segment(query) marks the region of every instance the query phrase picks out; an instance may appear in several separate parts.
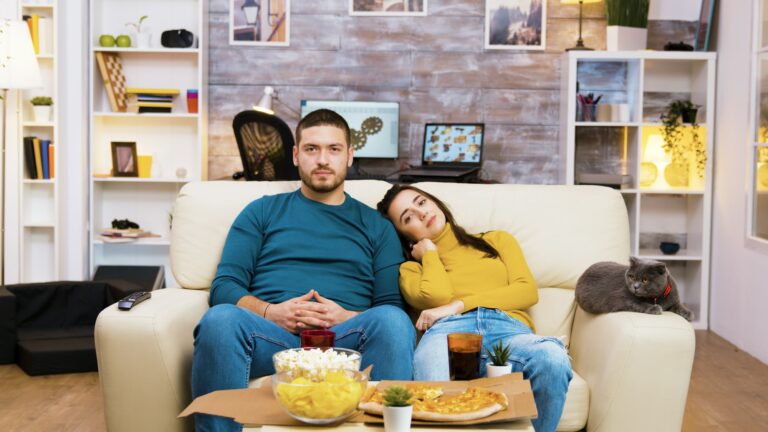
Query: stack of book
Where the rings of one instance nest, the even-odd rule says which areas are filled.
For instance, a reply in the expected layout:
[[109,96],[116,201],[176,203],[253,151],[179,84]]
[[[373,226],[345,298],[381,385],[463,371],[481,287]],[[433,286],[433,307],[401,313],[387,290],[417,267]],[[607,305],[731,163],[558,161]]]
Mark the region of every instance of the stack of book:
[[135,88],[134,88],[126,88],[127,100],[127,111],[141,113],[171,113],[174,105],[174,99],[179,93],[178,89]]
[[54,165],[55,145],[48,139],[43,139],[33,136],[24,137],[24,156],[26,164],[28,178],[40,180],[54,178],[55,169]]
[[141,238],[158,238],[162,236],[141,229],[119,229],[109,228],[102,231],[100,236],[103,241],[107,243],[121,243],[134,242]]

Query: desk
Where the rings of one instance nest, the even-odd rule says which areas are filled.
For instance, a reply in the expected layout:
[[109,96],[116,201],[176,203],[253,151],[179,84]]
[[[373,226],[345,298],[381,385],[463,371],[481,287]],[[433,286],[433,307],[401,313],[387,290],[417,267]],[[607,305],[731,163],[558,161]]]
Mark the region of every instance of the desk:
[[[384,432],[383,425],[371,425],[360,423],[347,423],[336,427],[320,427],[310,426],[306,427],[286,426],[275,426],[247,427],[242,430],[245,432],[287,432],[291,431],[334,432]],[[521,420],[515,422],[498,424],[466,426],[446,427],[423,427],[415,426],[411,428],[411,432],[435,432],[444,430],[460,432],[478,432],[492,430],[522,432],[535,432],[529,420]]]

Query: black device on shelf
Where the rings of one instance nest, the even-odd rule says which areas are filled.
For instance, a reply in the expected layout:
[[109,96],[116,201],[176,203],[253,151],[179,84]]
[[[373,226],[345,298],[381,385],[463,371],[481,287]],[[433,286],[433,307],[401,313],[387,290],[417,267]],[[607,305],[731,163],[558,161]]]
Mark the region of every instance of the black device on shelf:
[[193,46],[194,42],[194,35],[186,29],[175,29],[173,30],[168,30],[161,33],[161,45],[168,48],[188,48]]

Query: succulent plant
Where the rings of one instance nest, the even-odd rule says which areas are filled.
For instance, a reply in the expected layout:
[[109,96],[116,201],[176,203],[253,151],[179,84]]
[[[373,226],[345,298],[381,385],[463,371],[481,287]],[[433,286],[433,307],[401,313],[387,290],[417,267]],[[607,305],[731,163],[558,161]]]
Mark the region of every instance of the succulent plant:
[[30,101],[31,104],[37,106],[49,106],[53,104],[53,101],[51,97],[45,96],[35,96],[37,97],[33,97]]
[[410,401],[412,397],[412,393],[406,388],[401,386],[392,386],[385,390],[383,394],[384,405],[390,407],[402,407],[411,405]]
[[509,345],[503,345],[503,341],[499,340],[497,344],[492,345],[491,350],[486,349],[487,352],[491,361],[494,366],[503,366],[507,364],[511,355],[511,350]]

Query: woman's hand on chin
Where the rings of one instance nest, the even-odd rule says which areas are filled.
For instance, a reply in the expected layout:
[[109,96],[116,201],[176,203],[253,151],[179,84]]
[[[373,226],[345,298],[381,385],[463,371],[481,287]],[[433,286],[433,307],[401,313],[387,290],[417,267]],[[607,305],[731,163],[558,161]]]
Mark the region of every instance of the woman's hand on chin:
[[423,310],[420,315],[415,325],[418,330],[425,331],[433,325],[438,320],[444,317],[461,313],[464,309],[465,306],[463,300],[456,300],[446,305],[434,308]]
[[436,245],[429,239],[425,238],[414,244],[411,249],[411,254],[417,261],[421,262],[422,259],[427,250],[432,250],[437,251]]

